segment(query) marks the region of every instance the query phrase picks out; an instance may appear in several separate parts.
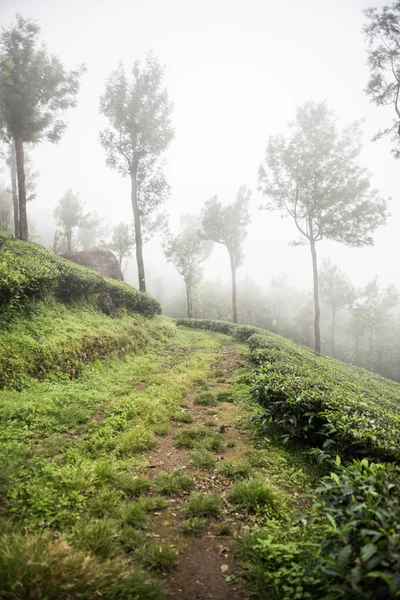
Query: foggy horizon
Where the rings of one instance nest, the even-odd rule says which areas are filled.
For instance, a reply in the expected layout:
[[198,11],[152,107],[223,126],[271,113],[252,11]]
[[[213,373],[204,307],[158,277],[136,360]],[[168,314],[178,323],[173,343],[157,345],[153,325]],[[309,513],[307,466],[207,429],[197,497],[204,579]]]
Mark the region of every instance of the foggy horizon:
[[[132,221],[129,193],[130,181],[107,167],[98,136],[104,121],[99,112],[99,98],[104,89],[105,80],[121,60],[129,71],[135,60],[143,60],[148,49],[152,49],[160,62],[166,66],[164,84],[174,105],[172,120],[176,135],[166,155],[166,176],[171,188],[171,199],[164,207],[176,229],[181,213],[199,212],[203,202],[215,194],[224,202],[232,201],[239,186],[246,183],[252,191],[251,211],[254,218],[244,245],[245,260],[238,272],[239,279],[247,276],[264,286],[280,273],[286,273],[291,285],[311,290],[312,278],[308,247],[290,247],[289,242],[297,236],[292,221],[258,209],[264,198],[257,190],[257,172],[270,135],[285,131],[287,123],[294,118],[296,107],[307,100],[326,101],[342,128],[355,120],[364,119],[364,147],[359,162],[372,173],[372,183],[384,198],[391,198],[388,224],[374,232],[375,247],[354,249],[336,243],[323,241],[318,244],[319,260],[329,257],[345,271],[356,285],[364,285],[377,274],[382,287],[392,282],[400,287],[400,274],[392,272],[392,253],[397,247],[400,212],[397,202],[396,162],[390,153],[391,140],[370,141],[377,130],[393,122],[391,110],[372,105],[364,92],[368,80],[367,43],[361,29],[366,20],[361,11],[371,4],[360,0],[318,2],[310,0],[300,5],[293,0],[283,5],[253,0],[249,3],[205,2],[202,6],[177,0],[171,3],[153,2],[58,2],[35,0],[1,0],[0,13],[2,26],[9,26],[17,13],[37,21],[41,28],[41,38],[52,54],[58,55],[68,69],[85,63],[88,72],[83,76],[77,107],[68,113],[68,127],[58,145],[43,143],[34,148],[32,155],[35,169],[39,171],[36,200],[27,207],[40,235],[54,227],[52,213],[57,202],[69,187],[81,196],[88,210],[95,210],[111,224]],[[145,262],[150,272],[167,269],[173,281],[180,282],[173,266],[167,263],[157,240],[144,247]],[[206,265],[207,278],[229,279],[229,269],[224,248],[216,247]],[[126,273],[129,282],[138,285],[133,258]]]

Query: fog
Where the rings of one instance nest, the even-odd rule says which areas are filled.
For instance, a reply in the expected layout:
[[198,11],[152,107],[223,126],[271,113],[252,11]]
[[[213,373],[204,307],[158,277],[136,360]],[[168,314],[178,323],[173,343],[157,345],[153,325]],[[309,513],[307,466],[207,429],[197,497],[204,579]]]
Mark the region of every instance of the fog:
[[[99,99],[104,90],[105,79],[121,60],[128,69],[150,49],[166,67],[164,83],[174,104],[173,122],[175,137],[167,153],[166,175],[171,188],[171,199],[165,207],[176,230],[182,213],[198,213],[203,202],[215,194],[224,202],[232,201],[240,185],[245,184],[253,191],[251,205],[252,222],[244,246],[245,259],[238,273],[239,279],[249,278],[265,288],[273,278],[285,274],[290,286],[311,293],[312,275],[308,246],[292,247],[288,243],[297,236],[293,221],[258,209],[263,199],[257,188],[257,172],[270,135],[283,131],[295,114],[296,107],[307,100],[326,101],[337,117],[341,127],[355,120],[364,119],[364,147],[359,161],[371,171],[373,184],[389,202],[390,217],[387,226],[375,231],[375,246],[356,250],[337,243],[323,241],[318,244],[319,260],[330,258],[346,271],[355,285],[364,285],[377,274],[382,287],[392,283],[400,287],[400,274],[396,266],[400,212],[397,200],[398,166],[390,153],[391,143],[389,139],[372,142],[372,135],[392,122],[392,108],[378,108],[370,102],[364,91],[368,80],[367,43],[361,29],[366,20],[362,12],[371,3],[360,0],[290,0],[282,4],[270,0],[189,2],[184,0],[156,1],[0,0],[1,25],[9,26],[17,13],[36,20],[41,28],[41,38],[69,69],[84,62],[88,72],[83,76],[77,107],[68,113],[68,128],[58,145],[43,143],[32,150],[33,165],[39,172],[36,200],[27,206],[39,235],[39,243],[51,244],[55,226],[53,218],[54,207],[68,188],[79,193],[88,210],[95,210],[111,225],[132,220],[129,179],[106,167],[104,152],[99,142],[99,131],[105,124],[99,112]],[[161,297],[160,288],[168,284],[167,295],[184,294],[183,283],[172,265],[167,263],[158,238],[143,247],[150,291]],[[229,283],[230,273],[225,249],[217,245],[205,265],[205,279]],[[125,273],[128,281],[137,285],[136,265],[133,257]],[[383,6],[386,2],[375,0],[374,6]]]

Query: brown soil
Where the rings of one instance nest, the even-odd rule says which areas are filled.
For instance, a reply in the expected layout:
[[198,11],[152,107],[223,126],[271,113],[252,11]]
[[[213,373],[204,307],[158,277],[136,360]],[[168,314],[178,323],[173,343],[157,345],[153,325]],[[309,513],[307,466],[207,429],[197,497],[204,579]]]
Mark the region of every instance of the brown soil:
[[[168,507],[150,519],[146,527],[146,533],[160,542],[175,548],[179,554],[176,566],[162,576],[168,599],[191,600],[243,600],[247,598],[231,555],[232,537],[217,536],[214,529],[216,523],[230,523],[234,532],[238,532],[248,521],[246,516],[236,512],[223,499],[223,512],[217,520],[210,520],[200,533],[195,535],[182,532],[181,525],[184,519],[183,508],[189,494],[169,500]],[[210,420],[215,421],[215,427],[210,427],[211,432],[222,434],[225,448],[223,452],[216,456],[218,460],[241,460],[251,445],[245,433],[238,427],[244,416],[242,408],[236,404],[223,402],[214,407],[197,406],[193,401],[198,390],[186,397],[184,405],[194,418],[193,424],[173,424],[169,435],[160,438],[157,450],[151,453],[145,475],[151,478],[162,472],[170,472],[176,469],[183,469],[194,478],[196,483],[195,490],[222,495],[231,484],[229,480],[218,474],[217,469],[209,470],[202,470],[195,467],[190,460],[190,450],[174,446],[174,435],[188,426],[199,426]],[[223,378],[208,380],[209,391],[216,392],[227,388],[230,379],[242,365],[242,358],[233,346],[222,347],[220,360],[214,368],[224,372]]]

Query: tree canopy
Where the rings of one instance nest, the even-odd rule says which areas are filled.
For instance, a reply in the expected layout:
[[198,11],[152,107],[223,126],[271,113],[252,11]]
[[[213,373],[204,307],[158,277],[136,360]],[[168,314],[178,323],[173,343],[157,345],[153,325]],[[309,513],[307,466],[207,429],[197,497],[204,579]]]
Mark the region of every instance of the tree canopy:
[[334,117],[325,104],[308,101],[302,106],[298,107],[295,120],[289,123],[287,134],[280,134],[270,137],[264,160],[259,169],[259,189],[267,199],[263,207],[268,210],[278,210],[282,215],[291,217],[302,237],[293,244],[309,242],[312,256],[314,287],[315,319],[315,339],[316,351],[320,350],[318,277],[315,243],[324,239],[340,242],[350,246],[373,245],[372,231],[386,222],[387,212],[386,203],[371,186],[369,172],[360,166],[357,159],[361,150],[361,131],[359,123],[354,123],[339,133]]

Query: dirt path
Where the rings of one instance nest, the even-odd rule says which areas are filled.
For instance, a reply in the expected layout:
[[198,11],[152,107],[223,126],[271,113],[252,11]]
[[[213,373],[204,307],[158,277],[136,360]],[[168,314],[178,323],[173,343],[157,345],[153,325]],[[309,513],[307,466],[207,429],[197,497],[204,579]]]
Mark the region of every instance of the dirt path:
[[[177,423],[172,426],[170,434],[161,438],[157,450],[150,455],[146,476],[154,478],[161,473],[170,473],[177,469],[183,470],[195,480],[195,488],[192,492],[205,492],[221,495],[223,504],[222,514],[216,519],[211,520],[196,534],[182,532],[184,509],[189,493],[169,499],[169,507],[149,519],[145,530],[148,536],[174,548],[179,552],[178,562],[174,567],[162,576],[168,598],[186,600],[206,599],[219,600],[243,600],[247,597],[240,583],[230,551],[232,536],[217,535],[216,527],[221,523],[229,524],[233,533],[239,531],[246,522],[247,517],[232,509],[225,500],[224,494],[232,482],[217,471],[222,460],[235,462],[245,459],[245,454],[252,446],[245,433],[238,428],[239,423],[243,417],[243,410],[239,405],[229,402],[220,402],[215,406],[200,406],[194,402],[198,389],[188,396],[182,406],[182,412],[191,414],[194,420],[192,424]],[[177,446],[174,437],[188,427],[197,427],[205,424],[213,433],[219,433],[223,439],[223,450],[214,455],[216,460],[215,466],[209,470],[197,468],[192,462],[189,449]],[[221,347],[219,363],[214,367],[219,371],[219,376],[207,382],[209,391],[214,393],[227,390],[231,379],[243,364],[243,359],[235,347],[230,345]]]

